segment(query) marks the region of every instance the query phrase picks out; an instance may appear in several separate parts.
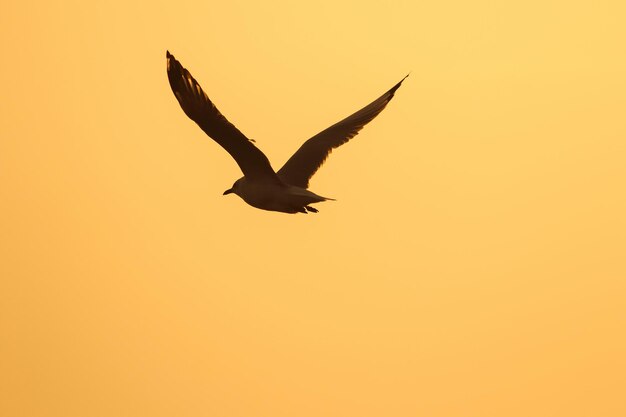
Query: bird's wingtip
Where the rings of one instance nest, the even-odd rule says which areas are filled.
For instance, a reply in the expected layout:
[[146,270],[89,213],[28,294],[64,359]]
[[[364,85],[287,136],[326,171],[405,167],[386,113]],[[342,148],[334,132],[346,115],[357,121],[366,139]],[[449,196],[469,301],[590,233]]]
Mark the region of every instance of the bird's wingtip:
[[170,50],[166,50],[166,56],[167,70],[169,75],[169,73],[172,60],[175,61],[177,61],[176,60],[173,56],[169,51]]
[[396,90],[401,86],[403,82],[410,74],[410,71],[406,76],[402,78],[399,82],[390,89],[388,93],[390,94],[390,98],[388,99],[391,99],[395,93]]

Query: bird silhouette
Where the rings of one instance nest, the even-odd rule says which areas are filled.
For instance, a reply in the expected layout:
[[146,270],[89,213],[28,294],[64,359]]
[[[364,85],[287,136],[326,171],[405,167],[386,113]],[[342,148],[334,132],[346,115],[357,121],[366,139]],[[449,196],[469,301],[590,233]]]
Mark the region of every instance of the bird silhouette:
[[265,154],[237,128],[224,117],[193,77],[169,51],[166,51],[167,72],[170,85],[175,96],[186,115],[192,120],[210,137],[225,149],[237,163],[244,175],[236,181],[231,188],[225,191],[224,195],[234,193],[250,205],[259,209],[289,213],[319,212],[311,204],[333,199],[320,196],[308,190],[309,181],[334,149],[345,143],[358,134],[360,130],[384,109],[407,76],[378,98],[358,111],[307,140],[276,173]]

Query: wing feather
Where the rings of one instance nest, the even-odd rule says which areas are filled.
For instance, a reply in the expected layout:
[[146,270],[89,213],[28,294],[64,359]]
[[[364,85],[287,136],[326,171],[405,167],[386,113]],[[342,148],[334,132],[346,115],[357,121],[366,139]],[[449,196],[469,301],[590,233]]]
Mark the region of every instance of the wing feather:
[[308,189],[310,179],[326,160],[332,150],[342,145],[358,134],[361,129],[381,112],[393,97],[396,91],[408,75],[373,102],[346,118],[317,134],[305,142],[277,173],[280,179],[289,184]]
[[166,54],[167,62],[167,72],[170,85],[175,96],[186,115],[196,123],[209,136],[225,149],[236,161],[244,175],[249,178],[271,178],[278,179],[267,157],[240,131],[224,117],[202,89],[200,85],[168,50]]

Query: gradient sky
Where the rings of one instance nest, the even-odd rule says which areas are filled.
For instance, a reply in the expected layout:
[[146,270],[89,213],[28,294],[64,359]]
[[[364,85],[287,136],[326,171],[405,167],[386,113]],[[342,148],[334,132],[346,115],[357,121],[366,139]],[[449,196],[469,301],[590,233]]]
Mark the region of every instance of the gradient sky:
[[[13,417],[208,416],[214,417],[625,416],[626,371],[626,194],[626,54],[626,6],[616,1],[435,2],[293,1],[5,2],[0,8],[2,98],[0,113],[0,415]],[[241,174],[232,159],[184,115],[167,84],[165,54],[167,48],[189,69],[224,114],[260,146],[277,169],[306,139],[366,104],[412,72],[387,109],[348,144],[335,151],[311,182],[311,190],[338,200],[321,204],[317,215],[290,215],[255,210],[235,196],[221,196]]]

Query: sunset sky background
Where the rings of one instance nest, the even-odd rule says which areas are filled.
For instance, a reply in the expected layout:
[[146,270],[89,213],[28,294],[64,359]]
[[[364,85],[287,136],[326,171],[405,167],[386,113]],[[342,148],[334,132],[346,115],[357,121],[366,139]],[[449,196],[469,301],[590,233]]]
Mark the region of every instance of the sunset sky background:
[[[1,79],[0,130],[0,415],[10,417],[210,416],[215,417],[397,417],[626,416],[626,143],[626,5],[617,1],[431,2],[317,1],[183,1],[5,2],[0,6]],[[317,215],[289,215],[253,209],[235,196],[221,196],[241,174],[232,159],[183,114],[167,83],[165,53],[167,48],[189,69],[223,113],[266,153],[277,169],[308,138],[368,103],[411,72],[386,110],[349,143],[335,151],[310,184],[313,191],[338,200],[321,204]]]

